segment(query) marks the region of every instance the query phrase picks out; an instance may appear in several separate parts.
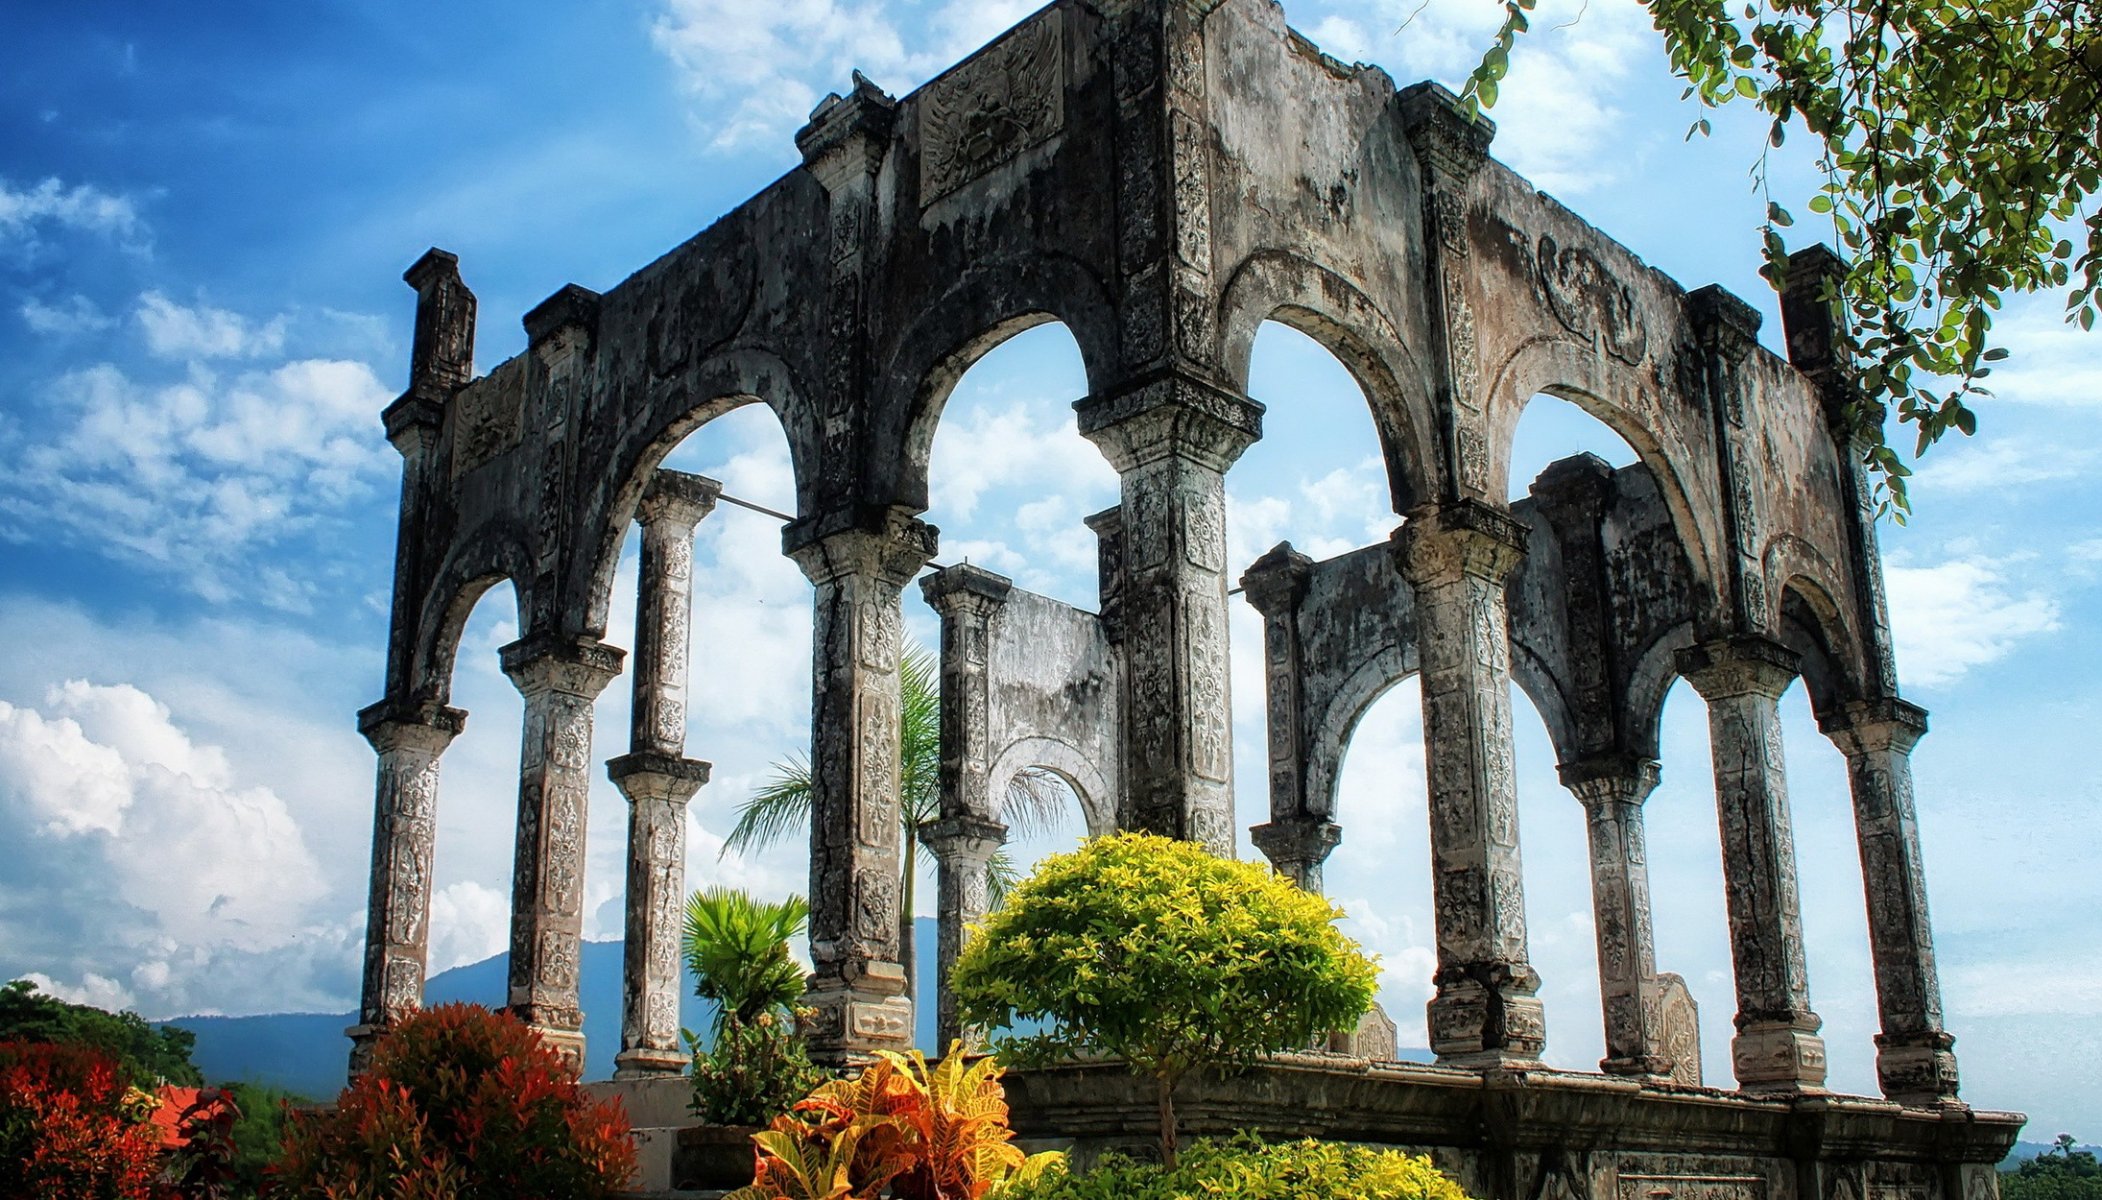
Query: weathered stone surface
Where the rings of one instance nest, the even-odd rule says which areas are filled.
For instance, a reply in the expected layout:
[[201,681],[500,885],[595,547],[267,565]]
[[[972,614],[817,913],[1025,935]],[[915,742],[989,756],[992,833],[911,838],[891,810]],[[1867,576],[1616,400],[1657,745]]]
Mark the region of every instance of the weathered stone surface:
[[[1664,694],[1683,672],[1709,701],[1738,987],[1738,1082],[1750,1089],[1814,1090],[1823,1069],[1802,961],[1775,695],[1796,674],[1851,764],[1878,981],[1883,1091],[1908,1105],[1952,1103],[1957,1075],[1940,1015],[1907,752],[1920,724],[1898,695],[1870,493],[1846,427],[1840,328],[1820,289],[1844,264],[1813,249],[1792,258],[1783,298],[1788,359],[1760,348],[1756,311],[1713,284],[1688,293],[1493,159],[1493,128],[1434,85],[1408,87],[1321,54],[1266,0],[1060,0],[915,93],[895,98],[857,75],[797,135],[803,166],[605,293],[570,284],[526,315],[527,350],[475,376],[476,303],[452,255],[434,249],[407,272],[418,306],[408,386],[383,417],[404,469],[384,695],[368,724],[380,755],[371,911],[359,1043],[420,998],[436,769],[461,630],[478,595],[500,579],[517,589],[523,635],[505,662],[527,697],[511,1003],[574,1048],[574,959],[591,699],[620,664],[602,638],[623,536],[639,515],[646,529],[632,752],[618,772],[631,801],[631,1051],[659,1050],[663,898],[673,893],[676,813],[702,769],[685,757],[688,540],[712,493],[657,468],[682,437],[740,404],[766,404],[788,438],[797,503],[783,542],[815,583],[812,875],[815,1048],[834,1063],[905,1041],[912,1021],[898,958],[897,655],[901,589],[934,556],[935,531],[922,524],[934,431],[960,374],[1003,337],[1053,319],[1073,333],[1090,381],[1076,419],[1122,477],[1118,508],[1088,519],[1101,545],[1100,615],[1060,606],[983,572],[944,572],[927,590],[944,617],[943,915],[949,943],[975,905],[1004,777],[1022,765],[1051,766],[1080,790],[1092,830],[1136,826],[1233,846],[1224,476],[1266,419],[1245,394],[1251,345],[1264,320],[1288,322],[1335,353],[1365,390],[1401,529],[1394,541],[1315,564],[1281,546],[1243,576],[1264,623],[1270,810],[1254,836],[1266,856],[1311,888],[1348,825],[1333,796],[1343,749],[1364,707],[1401,677],[1423,674],[1439,954],[1432,1045],[1483,1072],[1529,1067],[1541,1049],[1537,983],[1526,956],[1507,685],[1525,687],[1589,816],[1610,1071],[1688,1080],[1672,987],[1652,962],[1640,806]],[[1725,1161],[1648,1162],[1613,1181],[1598,1152],[1515,1156],[1497,1171],[1529,1173],[1525,1200],[1627,1190],[1795,1200],[1793,1180]],[[1622,434],[1643,460],[1619,471],[1583,457],[1554,466],[1507,506],[1511,444],[1527,402],[1544,392],[1575,402]],[[1915,1183],[1863,1171],[1799,1200],[1858,1200]]]

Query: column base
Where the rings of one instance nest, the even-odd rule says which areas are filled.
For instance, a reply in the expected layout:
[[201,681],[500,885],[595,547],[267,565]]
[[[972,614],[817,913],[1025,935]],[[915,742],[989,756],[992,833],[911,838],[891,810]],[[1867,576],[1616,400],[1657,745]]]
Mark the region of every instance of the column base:
[[680,1075],[691,1062],[691,1057],[675,1050],[651,1048],[636,1048],[623,1051],[616,1055],[613,1079],[617,1081]]
[[558,1056],[570,1078],[580,1080],[584,1070],[585,1036],[580,1030],[559,1029],[546,1026],[529,1024],[545,1045]]
[[1916,1035],[1877,1035],[1877,1072],[1881,1089],[1886,1099],[1910,1107],[1940,1107],[1955,1101],[1959,1087],[1958,1067],[1952,1049],[1954,1038],[1945,1032],[1935,1031]]
[[1827,1069],[1824,1040],[1815,1033],[1821,1022],[1814,1014],[1807,1014],[1793,1022],[1758,1022],[1743,1026],[1732,1042],[1733,1069],[1740,1092],[1797,1093],[1823,1092]]
[[[1545,1040],[1544,1005],[1538,997],[1520,989],[1516,979],[1492,987],[1470,977],[1439,983],[1437,995],[1427,1005],[1430,1043],[1439,1064],[1473,1068],[1538,1067]],[[1530,980],[1531,968],[1520,968]]]
[[1662,1056],[1649,1055],[1621,1058],[1608,1058],[1600,1061],[1599,1066],[1602,1073],[1623,1077],[1634,1078],[1649,1082],[1671,1082],[1673,1078],[1673,1060]]
[[349,1059],[349,1077],[354,1078],[369,1073],[372,1056],[378,1039],[385,1027],[381,1025],[361,1023],[347,1027],[344,1032],[352,1043]]
[[874,1060],[876,1050],[910,1051],[914,1040],[913,1002],[904,995],[904,971],[895,963],[873,962],[855,980],[814,978],[799,1005],[812,1012],[801,1025],[811,1060],[826,1067],[842,1067]]

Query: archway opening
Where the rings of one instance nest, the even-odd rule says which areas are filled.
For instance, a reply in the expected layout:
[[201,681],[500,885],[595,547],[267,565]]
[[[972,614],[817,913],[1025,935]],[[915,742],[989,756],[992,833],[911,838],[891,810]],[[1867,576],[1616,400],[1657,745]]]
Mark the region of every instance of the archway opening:
[[1660,783],[1644,807],[1657,969],[1682,976],[1698,1007],[1703,1082],[1710,1087],[1734,1087],[1730,1042],[1735,1033],[1736,993],[1706,705],[1689,683],[1677,678],[1665,696],[1660,723]]
[[1573,1071],[1597,1072],[1605,1051],[1587,816],[1583,805],[1562,785],[1556,772],[1557,755],[1544,718],[1524,688],[1511,688],[1514,776],[1517,789],[1521,855],[1530,963],[1540,975],[1547,1033],[1544,1059],[1550,1066]]

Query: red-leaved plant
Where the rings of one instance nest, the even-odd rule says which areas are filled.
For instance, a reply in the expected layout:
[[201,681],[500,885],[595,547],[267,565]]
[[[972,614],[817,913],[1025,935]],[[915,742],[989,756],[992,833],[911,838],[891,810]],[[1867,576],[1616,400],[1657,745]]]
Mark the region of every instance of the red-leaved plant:
[[370,1071],[345,1088],[332,1112],[292,1115],[282,1158],[270,1171],[270,1195],[301,1200],[500,1200],[537,1196],[600,1200],[625,1186],[636,1165],[628,1120],[617,1101],[592,1102],[567,1074],[559,1057],[517,1018],[472,1005],[447,1004],[415,1014],[384,1034],[375,1046]]
[[126,1086],[115,1061],[100,1050],[82,1046],[0,1040],[0,1196],[36,1197],[40,1200],[149,1200],[160,1164],[158,1138],[143,1120],[154,1104],[153,1097]]

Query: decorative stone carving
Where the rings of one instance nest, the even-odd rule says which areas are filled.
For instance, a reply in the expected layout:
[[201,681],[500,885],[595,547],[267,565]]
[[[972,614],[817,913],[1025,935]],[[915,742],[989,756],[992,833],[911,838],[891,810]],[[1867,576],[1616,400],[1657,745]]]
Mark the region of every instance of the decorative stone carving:
[[524,359],[513,359],[479,382],[462,390],[454,400],[451,472],[456,479],[507,453],[521,442],[524,402]]
[[1053,10],[1030,21],[987,51],[931,82],[919,97],[920,195],[922,205],[929,204],[1062,131],[1065,120],[1065,50],[1062,11]]
[[1657,784],[1658,764],[1653,760],[1610,756],[1561,766],[1561,780],[1585,806],[1589,834],[1595,920],[1607,1053],[1599,1068],[1611,1074],[1665,1076],[1673,1069],[1652,995],[1656,975],[1642,805]]
[[1698,1007],[1682,976],[1666,972],[1653,978],[1647,995],[1653,999],[1655,1014],[1653,1023],[1664,1057],[1670,1061],[1669,1077],[1672,1083],[1690,1087],[1702,1087],[1703,1081]]
[[1569,331],[1630,366],[1640,366],[1646,354],[1647,340],[1632,287],[1615,277],[1593,253],[1581,247],[1562,248],[1551,235],[1541,235],[1536,256],[1540,282],[1548,307]]

